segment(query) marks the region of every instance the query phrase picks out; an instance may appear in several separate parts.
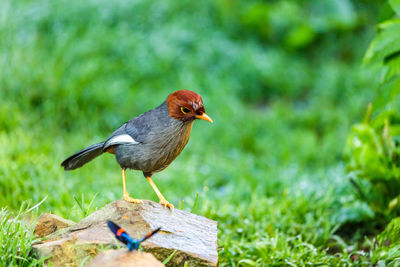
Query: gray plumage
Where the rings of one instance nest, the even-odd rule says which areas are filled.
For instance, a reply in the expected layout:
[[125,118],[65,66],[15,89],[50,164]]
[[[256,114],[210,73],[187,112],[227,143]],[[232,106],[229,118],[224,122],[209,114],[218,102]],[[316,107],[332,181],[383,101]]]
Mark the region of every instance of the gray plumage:
[[193,120],[183,121],[172,118],[169,114],[166,101],[159,106],[132,119],[120,127],[109,136],[105,142],[90,146],[76,153],[68,158],[61,164],[65,170],[72,170],[80,167],[106,151],[111,147],[113,147],[117,162],[120,164],[121,168],[128,168],[142,171],[146,177],[151,175],[164,169],[176,158],[183,149],[189,140],[191,129],[193,124]]

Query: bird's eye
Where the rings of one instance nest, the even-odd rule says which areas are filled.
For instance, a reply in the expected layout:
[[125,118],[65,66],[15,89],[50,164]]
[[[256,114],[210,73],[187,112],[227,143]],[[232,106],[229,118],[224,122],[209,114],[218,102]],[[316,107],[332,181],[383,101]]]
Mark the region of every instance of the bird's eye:
[[190,112],[190,110],[189,109],[185,107],[181,107],[181,110],[183,114],[186,114]]

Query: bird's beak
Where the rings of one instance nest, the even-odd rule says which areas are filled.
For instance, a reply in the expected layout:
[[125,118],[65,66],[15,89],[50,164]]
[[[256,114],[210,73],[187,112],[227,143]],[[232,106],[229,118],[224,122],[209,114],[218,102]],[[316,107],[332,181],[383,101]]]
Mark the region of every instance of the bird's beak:
[[196,115],[195,118],[200,119],[213,123],[213,121],[207,114],[203,113],[202,115]]

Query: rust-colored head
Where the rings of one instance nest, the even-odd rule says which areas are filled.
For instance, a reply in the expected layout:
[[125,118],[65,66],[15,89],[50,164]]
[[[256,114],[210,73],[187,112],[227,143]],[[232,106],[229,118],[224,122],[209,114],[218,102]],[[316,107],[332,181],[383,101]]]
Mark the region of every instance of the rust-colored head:
[[196,93],[192,91],[186,90],[179,90],[174,92],[168,96],[166,101],[170,117],[183,121],[188,121],[196,119],[202,119],[211,122],[213,122],[211,118],[207,115],[206,115],[201,96]]

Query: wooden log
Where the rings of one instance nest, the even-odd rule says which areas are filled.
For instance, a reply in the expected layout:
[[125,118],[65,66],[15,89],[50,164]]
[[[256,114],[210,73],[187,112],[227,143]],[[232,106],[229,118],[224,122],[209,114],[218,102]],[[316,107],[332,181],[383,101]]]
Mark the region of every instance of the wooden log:
[[48,213],[43,213],[39,218],[37,222],[34,230],[34,234],[38,236],[40,238],[47,236],[59,230],[75,224],[73,221],[68,220],[56,215]]
[[129,235],[135,238],[139,238],[160,226],[160,231],[142,244],[143,250],[151,253],[162,262],[176,250],[175,254],[167,265],[174,266],[183,266],[186,262],[188,266],[217,266],[218,262],[217,231],[217,222],[201,216],[177,209],[171,211],[157,203],[145,200],[143,204],[132,204],[120,199],[109,204],[75,224],[49,235],[46,240],[33,246],[35,252],[41,257],[52,257],[47,261],[56,267],[67,264],[78,265],[89,256],[96,256],[99,250],[104,250],[104,248],[122,246],[120,242],[115,239],[106,224],[106,220],[112,220],[125,229]]

